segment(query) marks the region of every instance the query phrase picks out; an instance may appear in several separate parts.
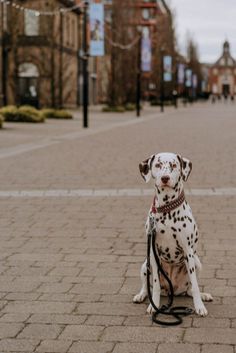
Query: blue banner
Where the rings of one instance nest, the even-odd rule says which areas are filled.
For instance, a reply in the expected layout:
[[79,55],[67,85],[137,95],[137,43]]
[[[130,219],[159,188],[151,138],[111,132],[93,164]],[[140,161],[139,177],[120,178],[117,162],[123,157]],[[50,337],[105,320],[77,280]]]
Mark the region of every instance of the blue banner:
[[178,84],[184,84],[185,78],[185,65],[181,63],[179,64],[178,65]]
[[164,56],[163,59],[164,75],[164,80],[165,82],[169,82],[172,81],[172,57],[168,55],[169,56]]
[[150,72],[151,70],[151,57],[152,59],[151,50],[151,42],[150,38],[146,38],[144,37],[142,38],[141,47],[141,68],[143,72]]
[[186,72],[186,79],[185,83],[186,87],[192,87],[192,71],[191,69],[187,69]]
[[93,56],[103,56],[104,54],[104,5],[102,4],[91,4],[90,7],[90,13],[89,11],[90,17],[90,55]]
[[197,88],[198,84],[198,78],[196,74],[193,74],[193,80],[192,78],[193,88]]

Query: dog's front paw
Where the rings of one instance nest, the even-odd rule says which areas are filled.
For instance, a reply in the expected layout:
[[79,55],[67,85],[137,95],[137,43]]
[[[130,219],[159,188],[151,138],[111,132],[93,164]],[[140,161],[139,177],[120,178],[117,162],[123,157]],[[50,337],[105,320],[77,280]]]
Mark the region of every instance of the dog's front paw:
[[[147,313],[150,314],[155,313],[156,312],[155,308],[153,308],[152,304],[149,304],[148,308],[147,309]],[[156,305],[156,308],[159,308],[159,305]]]
[[156,311],[150,303],[147,309],[147,313],[149,314],[153,314],[152,313],[156,312]]
[[211,294],[209,293],[201,293],[201,299],[204,301],[208,302],[213,301],[213,298]]
[[143,292],[141,292],[139,293],[133,297],[133,303],[142,303],[145,299],[147,295],[147,293]]
[[202,316],[206,316],[208,315],[208,311],[207,310],[202,302],[195,304],[195,311],[198,315]]

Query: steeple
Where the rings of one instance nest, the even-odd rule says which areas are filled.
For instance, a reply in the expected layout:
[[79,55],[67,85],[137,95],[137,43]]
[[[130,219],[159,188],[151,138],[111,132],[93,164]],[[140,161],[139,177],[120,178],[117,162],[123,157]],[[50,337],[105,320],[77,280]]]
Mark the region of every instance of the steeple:
[[223,44],[223,52],[221,56],[217,61],[215,64],[216,65],[226,67],[231,67],[235,65],[236,65],[236,63],[230,52],[230,45],[228,41],[226,39],[225,42]]
[[223,53],[225,54],[229,54],[230,50],[230,45],[228,41],[226,40],[223,45]]

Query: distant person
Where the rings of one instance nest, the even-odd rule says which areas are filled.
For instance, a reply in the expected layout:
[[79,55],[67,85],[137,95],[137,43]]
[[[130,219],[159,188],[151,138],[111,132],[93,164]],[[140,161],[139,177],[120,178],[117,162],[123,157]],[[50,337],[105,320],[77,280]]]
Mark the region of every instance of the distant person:
[[233,103],[235,98],[234,97],[233,93],[231,96],[231,102]]

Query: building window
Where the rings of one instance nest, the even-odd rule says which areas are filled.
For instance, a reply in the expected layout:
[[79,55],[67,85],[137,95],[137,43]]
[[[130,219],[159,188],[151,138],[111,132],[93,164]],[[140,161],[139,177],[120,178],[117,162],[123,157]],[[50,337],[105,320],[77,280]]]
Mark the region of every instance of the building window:
[[222,66],[226,66],[226,62],[225,58],[222,58],[220,61],[220,65]]
[[72,20],[72,39],[71,43],[73,47],[76,47],[76,22],[74,18]]
[[105,9],[105,21],[109,23],[112,23],[112,9]]
[[2,11],[3,9],[3,30],[6,31],[8,30],[8,7],[6,3],[3,3],[2,7],[3,5]]
[[230,58],[228,58],[227,61],[227,65],[229,66],[233,66],[233,60]]
[[38,16],[33,12],[29,10],[25,10],[24,15],[24,31],[25,35],[30,36],[35,36],[39,35],[39,16]]
[[68,14],[66,17],[66,45],[69,46],[70,44],[70,19]]
[[18,70],[18,93],[21,106],[22,105],[27,104],[27,105],[31,105],[37,107],[39,106],[39,71],[36,65],[32,64],[34,63],[25,62],[25,63],[20,64]]
[[150,16],[150,14],[149,9],[143,9],[142,14],[144,20],[149,20]]

